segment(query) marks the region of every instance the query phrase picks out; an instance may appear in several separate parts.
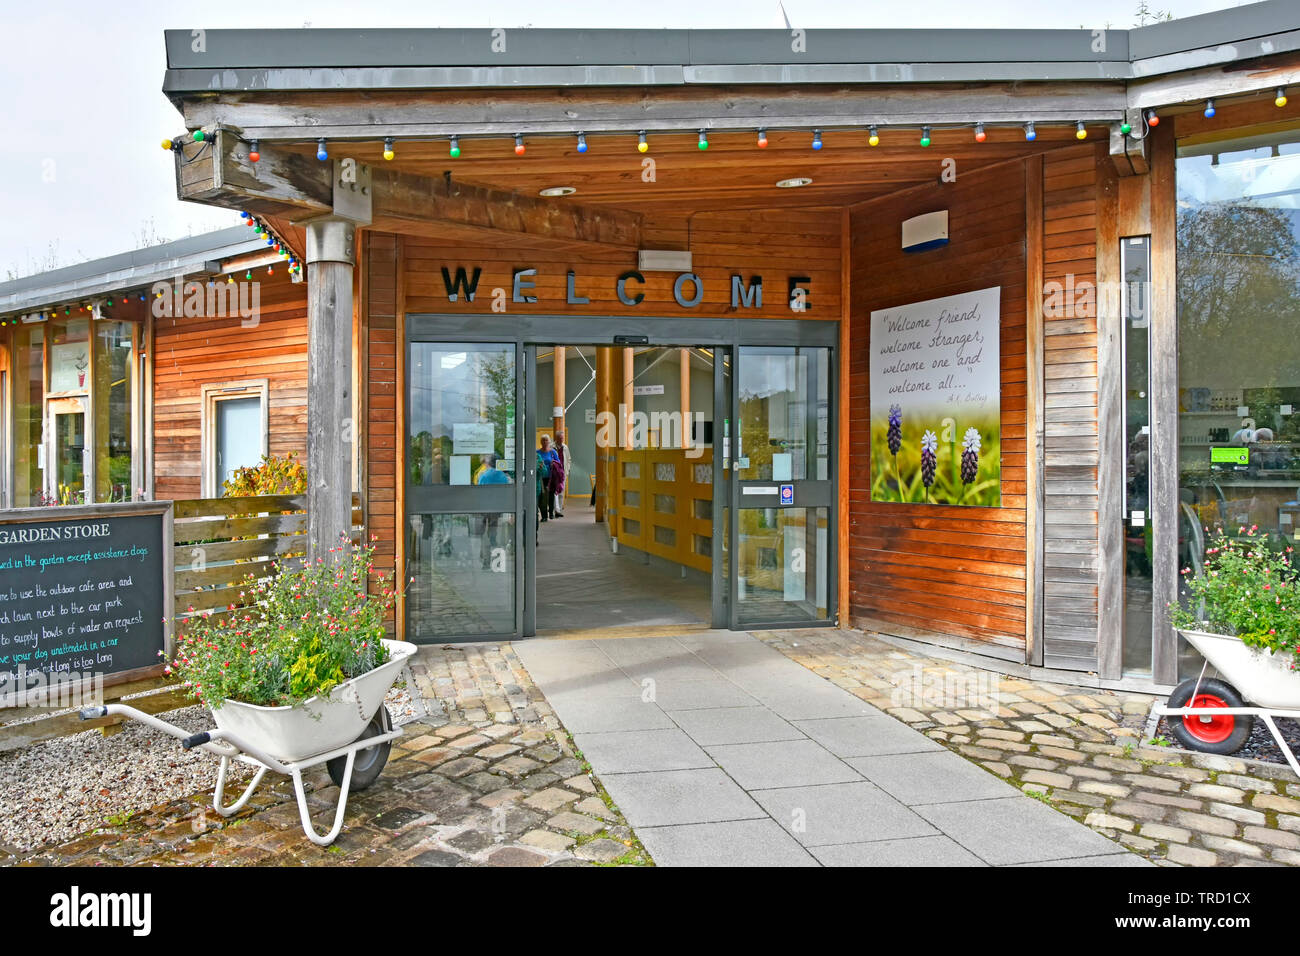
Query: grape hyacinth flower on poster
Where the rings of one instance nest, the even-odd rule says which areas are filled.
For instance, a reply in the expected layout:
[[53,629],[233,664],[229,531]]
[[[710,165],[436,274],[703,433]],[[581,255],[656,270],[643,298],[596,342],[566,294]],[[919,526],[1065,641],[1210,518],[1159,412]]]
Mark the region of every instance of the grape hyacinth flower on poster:
[[926,496],[928,501],[931,486],[934,484],[937,464],[937,446],[938,440],[936,434],[932,431],[928,430],[923,433],[921,444],[921,480],[926,490]]
[[981,440],[978,430],[972,427],[966,430],[963,440],[963,451],[961,459],[961,479],[964,485],[969,485],[975,480],[978,466],[978,457],[981,445]]

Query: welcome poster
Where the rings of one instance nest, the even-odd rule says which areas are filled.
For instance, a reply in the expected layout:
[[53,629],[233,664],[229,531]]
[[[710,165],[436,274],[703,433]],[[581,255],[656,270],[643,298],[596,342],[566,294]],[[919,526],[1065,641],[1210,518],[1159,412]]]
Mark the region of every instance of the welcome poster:
[[996,507],[1000,505],[1000,287],[995,287],[871,312],[870,385],[872,500],[950,505]]

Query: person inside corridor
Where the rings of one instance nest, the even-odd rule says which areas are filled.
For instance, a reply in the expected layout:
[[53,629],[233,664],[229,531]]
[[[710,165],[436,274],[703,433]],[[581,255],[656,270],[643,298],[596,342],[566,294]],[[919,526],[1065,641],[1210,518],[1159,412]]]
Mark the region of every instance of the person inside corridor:
[[548,434],[540,437],[540,447],[538,451],[539,464],[538,468],[539,478],[539,486],[538,505],[541,522],[555,517],[555,483],[562,470],[560,456],[552,446]]
[[559,518],[563,517],[564,494],[568,483],[568,478],[571,467],[571,457],[569,449],[564,440],[564,432],[560,429],[556,429],[554,448],[559,460],[559,466],[552,480],[553,492],[553,516]]

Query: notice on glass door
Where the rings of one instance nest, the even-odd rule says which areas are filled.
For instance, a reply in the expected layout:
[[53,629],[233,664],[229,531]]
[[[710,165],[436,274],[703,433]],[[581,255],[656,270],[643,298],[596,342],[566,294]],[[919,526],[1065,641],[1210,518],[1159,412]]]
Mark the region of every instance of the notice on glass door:
[[931,504],[996,507],[1000,505],[1000,287],[994,287],[872,312],[871,317],[870,358],[870,400],[872,469],[871,500]]

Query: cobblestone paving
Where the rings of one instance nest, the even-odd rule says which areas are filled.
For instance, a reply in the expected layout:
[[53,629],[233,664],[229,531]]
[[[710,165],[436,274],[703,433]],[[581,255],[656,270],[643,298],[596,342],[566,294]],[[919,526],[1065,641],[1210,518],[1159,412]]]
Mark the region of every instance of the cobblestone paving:
[[[588,767],[575,756],[571,742],[509,645],[422,647],[414,666],[416,681],[436,716],[406,725],[377,784],[349,799],[344,829],[331,847],[319,848],[304,838],[288,778],[270,776],[244,811],[226,821],[210,809],[211,791],[189,796],[111,822],[68,843],[0,858],[0,865],[329,865],[500,866],[649,865],[651,860]],[[322,769],[314,776],[308,800],[319,824],[332,817],[336,791]]]
[[[755,633],[758,637],[806,667],[1067,814],[1159,863],[1201,866],[1243,864],[1300,864],[1300,782],[1287,766],[1153,746],[1142,735],[1153,696],[1079,688],[1003,676],[911,652],[859,632],[809,629]],[[988,694],[996,690],[996,711]]]

